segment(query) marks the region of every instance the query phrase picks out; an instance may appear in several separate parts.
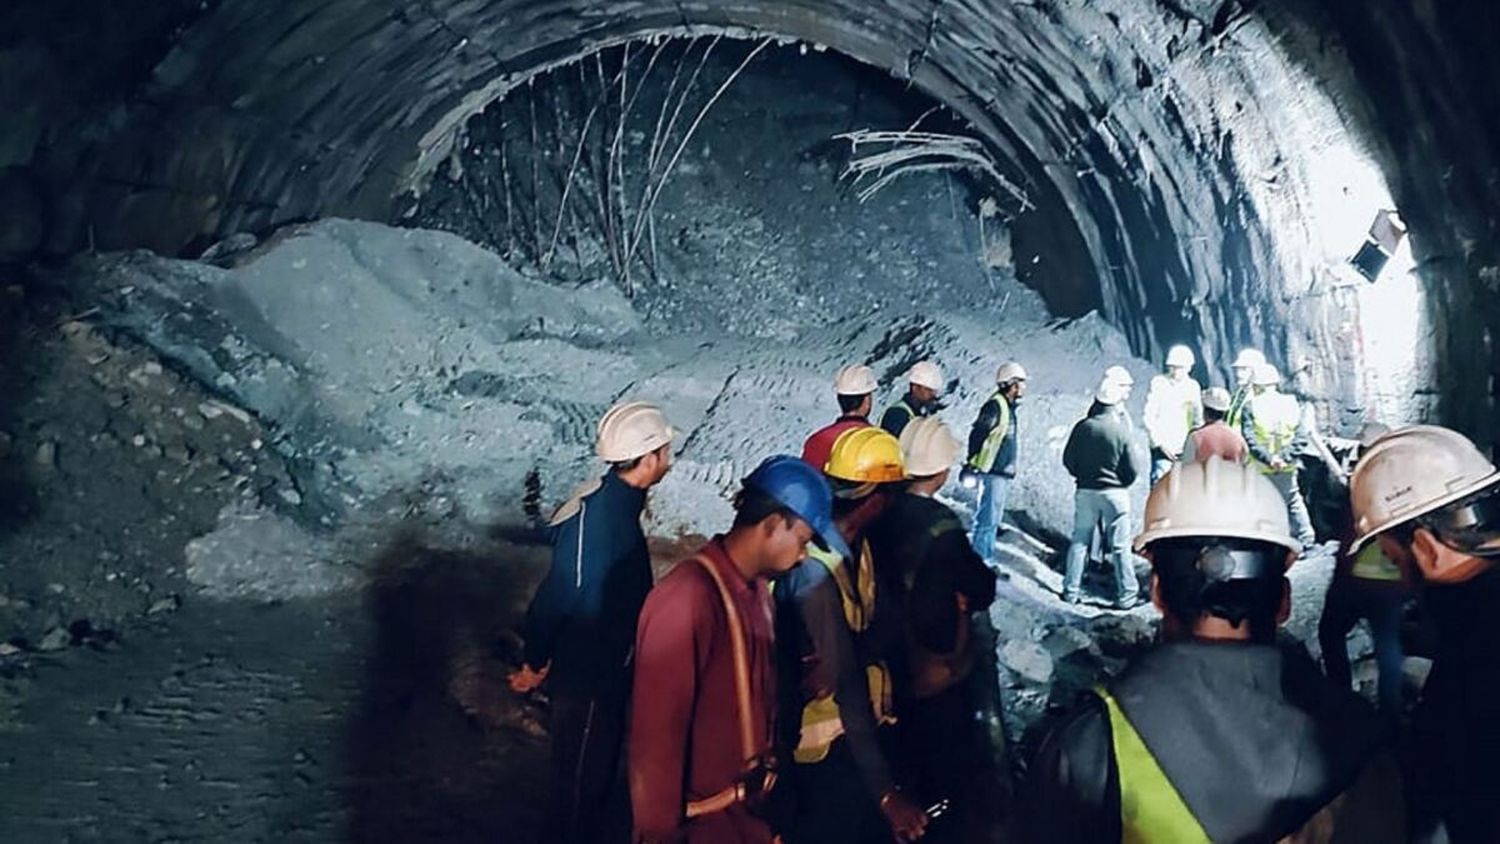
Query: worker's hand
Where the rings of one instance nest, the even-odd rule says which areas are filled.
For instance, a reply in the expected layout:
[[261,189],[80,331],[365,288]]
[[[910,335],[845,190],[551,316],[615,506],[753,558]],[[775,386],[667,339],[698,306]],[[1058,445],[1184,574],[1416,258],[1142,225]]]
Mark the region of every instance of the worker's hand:
[[969,601],[967,596],[960,592],[955,592],[955,597],[957,609],[960,614],[967,614],[969,611]]
[[897,840],[903,842],[919,840],[924,834],[929,820],[926,813],[898,791],[891,791],[881,799],[880,808]]
[[545,680],[550,669],[550,662],[538,670],[534,670],[531,666],[524,664],[517,670],[510,673],[508,679],[511,690],[517,693],[528,693],[539,687]]
[[1284,470],[1287,464],[1282,460],[1278,458],[1273,458],[1270,464],[1270,468],[1275,472],[1280,472]]

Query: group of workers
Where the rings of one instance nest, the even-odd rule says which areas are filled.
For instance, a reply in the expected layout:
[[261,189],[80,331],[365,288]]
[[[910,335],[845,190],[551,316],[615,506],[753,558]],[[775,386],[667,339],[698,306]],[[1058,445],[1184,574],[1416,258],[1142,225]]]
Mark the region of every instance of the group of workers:
[[[648,492],[670,469],[675,433],[659,407],[640,401],[615,406],[599,421],[596,452],[610,467],[555,512],[553,561],[525,619],[525,663],[510,676],[514,691],[549,691],[554,781],[545,841],[846,842],[971,840],[986,789],[974,695],[976,622],[997,597],[996,538],[1018,459],[1016,414],[1028,377],[1019,363],[1004,363],[964,445],[938,416],[946,385],[937,366],[925,360],[910,369],[907,392],[872,426],[875,376],[867,366],[845,366],[834,379],[841,417],[806,438],[801,456],[770,456],[741,481],[730,526],[654,583],[640,518]],[[1236,391],[1202,388],[1191,378],[1192,354],[1179,346],[1151,385],[1145,408],[1153,478],[1142,531],[1129,546],[1134,424],[1125,409],[1133,379],[1121,366],[1106,372],[1064,451],[1064,465],[1077,481],[1075,528],[1066,560],[1063,597],[1077,601],[1088,550],[1097,531],[1116,575],[1116,608],[1139,600],[1132,554],[1150,561],[1150,600],[1163,615],[1163,641],[1091,694],[1047,736],[1028,770],[1014,828],[1028,841],[1500,840],[1500,647],[1489,613],[1500,594],[1500,472],[1461,434],[1428,425],[1369,432],[1349,475],[1348,540],[1330,594],[1325,650],[1335,643],[1345,668],[1325,673],[1276,638],[1291,609],[1287,572],[1314,539],[1294,476],[1301,411],[1271,366],[1249,354],[1236,360]],[[1343,636],[1358,618],[1380,615],[1390,632],[1389,603],[1349,584],[1358,578],[1390,581],[1417,587],[1439,632],[1437,657],[1405,747],[1394,744],[1392,724],[1351,690]],[[956,468],[981,486],[972,534],[937,494]],[[606,808],[628,792],[630,831]],[[1381,707],[1400,706],[1399,681],[1392,701],[1383,675]]]

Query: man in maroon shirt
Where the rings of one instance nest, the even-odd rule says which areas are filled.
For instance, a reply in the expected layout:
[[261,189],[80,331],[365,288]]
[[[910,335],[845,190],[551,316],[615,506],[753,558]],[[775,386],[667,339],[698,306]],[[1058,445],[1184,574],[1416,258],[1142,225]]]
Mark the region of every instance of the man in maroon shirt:
[[807,543],[816,538],[842,555],[849,552],[831,519],[832,492],[822,474],[794,456],[776,456],[768,459],[743,481],[731,530],[711,540],[697,555],[679,563],[648,595],[638,625],[629,745],[629,776],[636,840],[760,844],[773,840],[772,828],[751,810],[773,783],[771,755],[775,710],[773,624],[767,579],[791,569],[805,556]]
[[1239,431],[1227,424],[1225,420],[1230,408],[1232,398],[1226,389],[1216,387],[1203,391],[1202,398],[1205,423],[1190,433],[1183,447],[1180,463],[1206,462],[1212,455],[1231,463],[1244,463],[1248,453],[1247,443]]
[[802,459],[819,472],[824,470],[834,443],[842,433],[850,429],[870,426],[868,417],[873,407],[873,397],[877,384],[872,369],[863,365],[851,365],[840,369],[835,378],[835,389],[841,411],[838,419],[809,436],[803,447]]

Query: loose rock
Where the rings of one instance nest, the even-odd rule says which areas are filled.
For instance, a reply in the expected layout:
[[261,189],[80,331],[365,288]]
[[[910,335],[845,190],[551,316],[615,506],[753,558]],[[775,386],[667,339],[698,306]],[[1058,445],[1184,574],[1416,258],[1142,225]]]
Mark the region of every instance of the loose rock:
[[70,646],[72,638],[68,630],[60,626],[53,628],[46,633],[38,643],[37,650],[44,652],[53,652],[63,650]]

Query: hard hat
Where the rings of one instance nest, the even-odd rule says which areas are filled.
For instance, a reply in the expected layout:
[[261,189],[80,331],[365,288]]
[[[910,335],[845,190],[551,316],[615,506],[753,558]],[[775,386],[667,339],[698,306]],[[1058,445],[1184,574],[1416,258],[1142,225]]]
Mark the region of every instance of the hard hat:
[[1135,381],[1128,369],[1120,365],[1113,365],[1106,369],[1104,376],[1104,380],[1113,382],[1128,387],[1134,385]]
[[1013,361],[1007,361],[1000,366],[997,372],[996,379],[997,384],[1005,384],[1017,381],[1027,380],[1027,374],[1023,367],[1017,362]]
[[924,360],[913,365],[908,374],[909,383],[913,385],[922,386],[937,392],[941,392],[945,385],[940,368],[934,363]]
[[[1350,496],[1357,538],[1353,547],[1356,551],[1378,534],[1411,520],[1423,517],[1481,493],[1500,483],[1500,473],[1469,439],[1454,431],[1436,426],[1419,425],[1401,428],[1380,438],[1364,453],[1355,469],[1350,482]],[[1464,549],[1468,553],[1482,553],[1486,548],[1477,547]],[[1442,525],[1433,525],[1436,534]]]
[[830,478],[857,484],[874,484],[903,481],[906,475],[900,444],[892,434],[878,427],[862,427],[844,431],[834,442],[824,472]]
[[1111,380],[1106,377],[1098,386],[1094,394],[1095,401],[1101,405],[1112,406],[1118,405],[1125,400],[1127,386],[1120,382]]
[[1202,403],[1205,408],[1222,413],[1227,413],[1231,405],[1232,397],[1226,389],[1219,387],[1212,387],[1202,392]]
[[622,463],[644,456],[671,442],[677,433],[667,422],[662,410],[654,404],[642,401],[631,401],[617,404],[604,414],[597,426],[596,454],[608,463]]
[[1284,547],[1292,554],[1301,553],[1302,545],[1291,534],[1286,503],[1272,482],[1254,468],[1211,456],[1206,462],[1179,464],[1153,487],[1146,504],[1143,532],[1135,538],[1133,548],[1138,554],[1158,540],[1186,537],[1214,537],[1256,540]]
[[1266,363],[1266,359],[1262,353],[1254,349],[1247,348],[1240,352],[1232,365],[1232,368],[1247,368],[1254,369]]
[[776,455],[766,459],[743,480],[743,486],[765,494],[795,514],[811,527],[822,546],[845,557],[852,556],[846,543],[834,523],[832,513],[832,490],[823,475],[804,461],[790,455]]
[[1258,386],[1272,386],[1279,385],[1282,379],[1279,370],[1273,365],[1268,363],[1264,363],[1255,368],[1253,378],[1253,385]]
[[853,396],[864,395],[872,393],[877,389],[877,383],[872,370],[869,366],[855,364],[846,366],[839,370],[835,378],[835,390],[837,394]]
[[912,421],[903,429],[899,442],[907,474],[916,478],[932,476],[952,468],[960,459],[962,446],[946,425],[936,417],[923,417]]
[[1195,357],[1192,351],[1187,347],[1183,345],[1176,345],[1169,350],[1166,359],[1166,365],[1170,367],[1180,367],[1191,368],[1195,363]]

